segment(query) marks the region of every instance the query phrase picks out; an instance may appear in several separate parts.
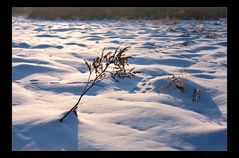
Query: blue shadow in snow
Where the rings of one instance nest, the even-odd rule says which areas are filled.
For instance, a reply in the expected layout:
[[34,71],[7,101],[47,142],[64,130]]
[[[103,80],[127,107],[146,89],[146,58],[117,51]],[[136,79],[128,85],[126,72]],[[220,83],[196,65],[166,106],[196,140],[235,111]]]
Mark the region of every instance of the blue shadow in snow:
[[53,71],[57,72],[58,70],[51,68],[38,65],[20,64],[22,65],[15,66],[13,67],[12,72],[12,79],[13,81],[18,80],[33,74],[36,73],[43,73]]
[[170,66],[187,67],[192,65],[196,63],[194,62],[189,60],[181,59],[177,58],[179,59],[155,59],[147,57],[138,57],[134,59],[129,61],[129,64],[133,64],[146,65],[157,64]]
[[78,125],[79,123],[78,118],[76,118],[73,114],[69,114],[62,123],[58,120],[54,120],[49,122],[39,123],[27,123],[15,125],[12,125],[12,150],[16,151],[19,150],[44,150],[48,151],[53,150],[78,150]]
[[18,43],[12,42],[12,47],[15,48],[29,48],[32,46],[24,42]]

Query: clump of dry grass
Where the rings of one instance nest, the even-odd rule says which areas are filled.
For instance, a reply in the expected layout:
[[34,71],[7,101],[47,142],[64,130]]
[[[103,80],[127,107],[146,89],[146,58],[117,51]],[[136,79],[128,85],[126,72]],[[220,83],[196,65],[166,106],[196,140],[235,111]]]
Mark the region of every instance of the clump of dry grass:
[[206,37],[211,38],[215,38],[219,36],[215,33],[213,32],[209,32],[211,33],[208,33]]
[[[185,83],[181,78],[182,77],[188,73],[186,69],[184,68],[182,68],[177,71],[178,73],[179,74],[172,73],[174,74],[170,74],[172,75],[168,77],[169,83],[170,84],[166,84],[168,85],[162,87],[164,91],[169,91],[173,89],[173,85],[174,86],[182,93],[184,93],[186,88],[186,84]],[[195,102],[199,102],[201,97],[201,90],[198,88],[194,88],[192,95],[192,100],[195,104]]]
[[195,27],[196,32],[198,33],[202,33],[204,30],[205,32],[206,26],[204,25],[199,25]]
[[129,46],[119,50],[119,46],[115,51],[111,51],[107,53],[104,53],[105,49],[104,48],[100,56],[96,57],[92,62],[85,61],[86,66],[88,67],[89,73],[88,79],[83,91],[77,102],[60,120],[61,123],[67,115],[71,112],[73,112],[77,117],[77,111],[78,105],[83,96],[94,86],[103,80],[110,78],[114,79],[117,83],[121,79],[130,78],[134,77],[137,72],[133,71],[136,67],[130,68],[128,68],[129,64],[128,65],[128,60],[133,58],[131,56],[127,56],[126,57],[125,52],[131,47]]
[[194,23],[192,23],[188,25],[188,29],[192,29],[195,31],[193,32],[202,33],[206,30],[206,26],[205,25],[201,25]]
[[171,90],[172,90],[174,84],[176,87],[176,88],[180,90],[180,92],[184,93],[186,86],[182,79],[181,80],[180,76],[184,76],[187,72],[186,69],[183,68],[178,70],[179,74],[174,74],[174,73],[170,75],[172,76],[168,77],[169,83],[168,85],[164,86],[163,85],[163,89],[168,91]]
[[177,28],[170,27],[165,31],[172,32],[179,32],[175,29]]

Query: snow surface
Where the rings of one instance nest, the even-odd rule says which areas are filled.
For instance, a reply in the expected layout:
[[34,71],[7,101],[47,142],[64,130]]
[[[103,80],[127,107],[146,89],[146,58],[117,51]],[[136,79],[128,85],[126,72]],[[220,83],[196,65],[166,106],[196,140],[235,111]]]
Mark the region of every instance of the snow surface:
[[[227,150],[227,22],[225,18],[215,21],[183,21],[174,25],[163,24],[158,21],[152,21],[146,20],[142,22],[133,20],[125,21],[106,20],[100,21],[39,21],[13,17],[12,22],[12,135],[12,150]],[[131,46],[127,54],[135,57],[129,62],[140,72],[136,78],[123,80],[119,82],[109,79],[100,83],[89,91],[82,99],[78,109],[78,120],[72,113],[60,124],[59,119],[76,103],[88,77],[88,72],[83,59],[90,60],[99,55],[105,46],[107,52],[118,47]],[[182,77],[187,89],[182,93],[176,88],[166,91],[161,88],[168,83],[167,78],[174,72],[182,67],[189,72]],[[197,103],[192,102],[192,91],[198,87],[201,91],[201,100]],[[196,24],[207,28],[202,32],[198,32],[194,29]],[[209,35],[214,32],[216,36]]]

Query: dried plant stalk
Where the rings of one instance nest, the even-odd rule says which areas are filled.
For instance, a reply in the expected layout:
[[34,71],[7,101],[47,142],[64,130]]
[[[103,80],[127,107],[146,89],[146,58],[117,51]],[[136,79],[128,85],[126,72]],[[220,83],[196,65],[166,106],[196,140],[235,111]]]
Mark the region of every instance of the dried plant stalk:
[[[60,120],[61,123],[67,115],[71,112],[73,111],[76,116],[78,116],[77,113],[78,104],[79,104],[82,98],[90,89],[101,81],[108,78],[112,78],[113,79],[117,82],[121,79],[130,78],[134,77],[137,72],[132,70],[136,69],[135,68],[135,67],[128,69],[127,68],[128,64],[128,60],[133,58],[130,56],[126,56],[124,53],[131,47],[129,46],[126,47],[122,49],[119,49],[119,47],[113,52],[104,53],[105,48],[104,50],[103,48],[101,55],[97,57],[90,63],[85,60],[85,63],[88,68],[89,72],[89,76],[88,77],[87,82],[82,93],[77,102]],[[92,74],[94,74],[94,78],[92,80]]]
[[168,77],[169,81],[170,80],[169,84],[163,87],[163,89],[168,91],[172,89],[173,82],[176,86],[180,91],[180,92],[184,93],[186,87],[184,82],[181,80],[179,76],[182,76],[187,73],[185,69],[181,68],[183,69],[179,69],[178,73],[179,72],[178,76],[176,76],[173,72],[172,76]]
[[200,89],[196,88],[195,88],[192,95],[192,101],[195,102],[199,102],[201,96],[201,92]]

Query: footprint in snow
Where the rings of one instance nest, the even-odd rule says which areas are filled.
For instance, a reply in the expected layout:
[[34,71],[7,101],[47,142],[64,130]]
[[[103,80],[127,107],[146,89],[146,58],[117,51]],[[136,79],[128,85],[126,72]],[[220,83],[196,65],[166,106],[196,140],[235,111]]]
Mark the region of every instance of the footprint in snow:
[[30,80],[30,84],[38,84],[39,82],[39,80],[32,79],[34,80]]
[[51,81],[50,84],[59,84],[61,82],[59,81]]

